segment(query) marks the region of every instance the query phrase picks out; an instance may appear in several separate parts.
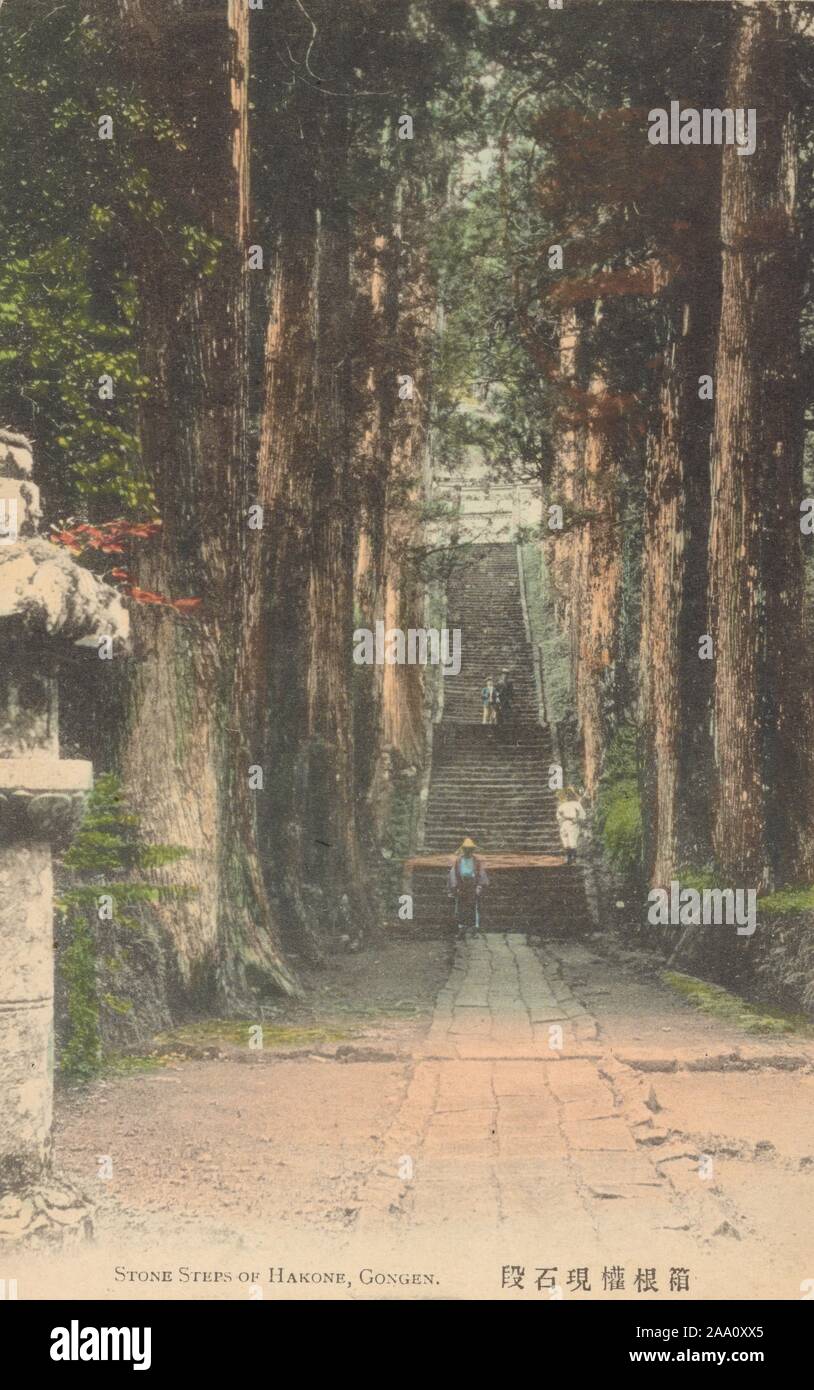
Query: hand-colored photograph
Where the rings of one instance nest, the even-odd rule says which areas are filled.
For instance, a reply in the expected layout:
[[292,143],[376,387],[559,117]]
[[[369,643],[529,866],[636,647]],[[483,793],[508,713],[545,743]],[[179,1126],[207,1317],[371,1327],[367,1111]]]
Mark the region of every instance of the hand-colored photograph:
[[[106,1359],[95,1326],[82,1329],[82,1303],[243,1301],[489,1301],[617,1305],[633,1318],[659,1302],[697,1359],[738,1358],[708,1324],[749,1323],[751,1302],[806,1303],[814,1287],[814,3],[771,0],[0,0],[0,1302],[76,1301],[54,1332],[53,1361]],[[709,1303],[696,1341],[682,1305]],[[133,1329],[130,1361],[146,1369]]]

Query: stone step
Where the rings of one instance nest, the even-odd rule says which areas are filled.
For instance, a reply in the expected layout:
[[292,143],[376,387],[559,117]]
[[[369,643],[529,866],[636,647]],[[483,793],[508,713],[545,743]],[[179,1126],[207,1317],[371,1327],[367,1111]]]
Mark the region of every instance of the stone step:
[[528,784],[546,785],[543,781],[543,775],[547,770],[545,751],[534,746],[519,754],[506,753],[501,758],[487,755],[479,757],[474,753],[457,757],[453,755],[437,760],[435,765],[439,772],[444,774],[445,781],[454,779],[469,780],[475,778],[500,780],[501,775],[526,776]]
[[438,845],[439,851],[453,853],[465,835],[470,835],[478,847],[484,849],[506,849],[517,844],[518,853],[532,844],[557,848],[557,853],[561,851],[560,833],[552,826],[528,826],[497,819],[484,820],[474,816],[458,816],[458,820],[434,821],[424,829],[424,849]]
[[512,806],[493,806],[464,801],[457,805],[438,806],[431,801],[426,818],[427,824],[447,825],[457,823],[464,817],[485,820],[492,814],[502,825],[514,821],[522,825],[528,825],[536,829],[545,828],[552,830],[556,827],[556,819],[553,811],[537,807],[520,808]]
[[468,821],[462,821],[457,826],[445,831],[434,830],[425,834],[421,853],[443,855],[452,857],[465,834],[474,839],[479,851],[487,855],[500,853],[561,855],[564,851],[557,835],[539,835],[528,832],[522,833],[513,831],[501,832],[499,828],[483,827]]
[[450,769],[442,769],[448,775],[439,778],[439,787],[459,795],[461,791],[483,792],[516,790],[524,792],[535,791],[541,796],[554,802],[554,792],[545,790],[543,786],[543,767],[534,767],[527,771],[522,767],[507,767],[498,771],[484,771],[478,773],[473,769],[467,773],[455,772]]
[[544,850],[550,848],[559,853],[562,849],[560,837],[554,829],[520,827],[491,822],[480,822],[473,818],[463,816],[458,820],[445,825],[438,823],[426,827],[424,834],[424,851],[453,853],[463,837],[467,835],[474,839],[477,845],[486,852],[497,849],[506,850],[516,845],[518,852],[528,850],[532,844]]
[[465,813],[487,815],[493,812],[503,818],[527,819],[531,817],[544,817],[552,826],[557,821],[553,802],[535,801],[531,796],[524,798],[515,792],[511,798],[507,794],[501,802],[491,792],[475,794],[462,788],[458,795],[448,796],[439,801],[431,794],[428,802],[427,816],[455,818]]
[[487,846],[498,840],[531,840],[561,847],[559,832],[553,822],[514,823],[497,817],[488,819],[465,814],[452,818],[427,820],[424,831],[425,848],[431,840],[435,842],[442,841],[450,853],[454,851],[464,834],[468,834],[480,845]]
[[551,826],[556,825],[556,817],[553,806],[538,804],[521,805],[516,803],[495,804],[491,799],[463,795],[451,801],[439,805],[431,796],[427,809],[427,817],[445,822],[459,820],[466,815],[476,815],[487,818],[491,813],[505,821],[510,820],[532,823],[543,822]]
[[[567,866],[569,876],[563,879],[563,870],[549,869],[492,871],[490,884],[483,894],[483,919],[489,930],[505,930],[522,929],[541,934],[573,935],[593,929],[583,887],[577,866]],[[443,872],[416,869],[412,875],[413,925],[417,930],[428,929],[454,931],[451,900],[447,897],[446,876]]]
[[522,819],[537,817],[552,825],[556,824],[556,815],[552,803],[534,799],[531,793],[526,799],[516,793],[510,797],[508,792],[502,799],[496,796],[481,797],[467,796],[462,798],[450,795],[430,797],[427,814],[428,818],[447,820],[458,816],[463,809],[469,814],[487,815],[492,812],[504,819],[512,816]]
[[465,736],[458,738],[457,743],[443,743],[439,740],[436,745],[437,755],[433,766],[442,767],[445,772],[489,770],[506,767],[539,769],[552,749],[536,740],[523,746],[512,743],[492,744],[487,740],[470,740]]
[[450,837],[454,838],[463,827],[473,837],[476,829],[483,839],[515,837],[534,838],[559,843],[559,833],[553,820],[545,821],[530,818],[525,820],[499,816],[487,817],[463,810],[458,816],[435,816],[427,818],[424,835],[426,841],[431,838]]
[[560,846],[559,832],[553,821],[544,822],[533,819],[523,822],[495,816],[488,818],[464,812],[457,816],[428,818],[424,830],[425,845],[429,840],[446,840],[452,853],[463,834],[468,834],[485,845],[496,839],[506,840],[512,838],[542,840]]
[[[442,719],[434,730],[433,757],[422,852],[452,857],[463,835],[471,835],[484,853],[561,856],[562,848],[557,826],[555,793],[547,786],[548,768],[554,760],[550,730],[538,723],[538,696],[533,651],[525,631],[515,545],[508,543],[473,547],[465,563],[454,571],[447,585],[447,625],[462,629],[461,671],[445,680]],[[581,870],[576,864],[556,864],[494,869],[482,904],[489,929],[574,935],[591,927]],[[416,866],[411,876],[416,930],[443,932],[455,930],[446,886],[448,869]],[[497,725],[483,725],[482,687],[490,676],[497,682],[504,668],[510,670],[515,693],[511,720]]]
[[473,817],[463,815],[456,820],[445,823],[439,821],[426,825],[424,833],[424,847],[429,850],[430,844],[440,846],[440,851],[454,852],[464,835],[468,835],[485,851],[496,848],[499,840],[501,849],[506,849],[512,842],[517,842],[518,851],[528,848],[528,842],[555,847],[557,852],[561,852],[561,841],[558,833],[553,826],[545,827],[515,825],[498,821],[480,821]]
[[496,807],[488,804],[478,803],[462,798],[458,804],[439,806],[431,801],[428,807],[426,818],[427,823],[448,824],[460,823],[461,819],[476,817],[486,821],[492,813],[502,823],[515,822],[535,828],[546,827],[552,829],[556,826],[556,818],[552,810],[538,807],[520,808],[512,806]]
[[537,787],[553,796],[553,791],[547,787],[547,763],[535,754],[531,757],[512,759],[507,757],[505,761],[489,763],[482,760],[474,760],[466,766],[460,761],[451,761],[440,767],[439,772],[444,774],[443,786],[472,785],[481,782],[484,786],[517,785],[521,781],[524,787]]
[[[476,697],[482,701],[482,690],[489,677],[489,671],[485,674],[481,672],[472,677],[465,676],[463,670],[457,675],[449,675],[445,677],[445,701],[450,698],[471,698]],[[515,702],[534,699],[536,694],[535,686],[531,684],[528,686],[515,688]]]
[[443,753],[447,747],[456,749],[456,756],[474,758],[498,753],[503,759],[515,749],[526,756],[534,747],[543,748],[550,746],[551,731],[536,723],[521,723],[520,721],[483,725],[480,719],[467,723],[458,722],[453,729],[449,729],[443,720],[436,728],[441,733],[436,745],[437,751]]
[[472,786],[480,782],[486,788],[492,787],[508,789],[517,788],[525,791],[535,789],[548,798],[554,798],[555,794],[547,785],[548,764],[534,752],[532,756],[525,759],[514,761],[507,759],[503,765],[477,766],[474,762],[468,766],[462,766],[458,763],[450,762],[440,767],[437,774],[443,774],[443,780],[439,780],[439,788],[456,788],[460,785]]
[[[495,679],[506,669],[510,674],[515,685],[527,687],[534,684],[533,674],[519,665],[528,661],[531,654],[528,647],[513,649],[498,645],[495,641],[476,645],[468,643],[462,634],[461,645],[461,668],[457,674],[446,677],[448,681],[460,682],[463,676],[472,679],[479,677],[484,683],[490,675]],[[505,662],[496,669],[482,669],[480,662],[501,660]],[[517,668],[513,668],[509,663],[513,660],[517,663]],[[448,626],[456,626],[454,621],[448,621]]]
[[483,795],[463,792],[459,795],[438,801],[431,794],[427,809],[427,816],[445,819],[456,818],[465,813],[489,816],[490,812],[504,819],[511,818],[523,821],[536,817],[543,818],[552,825],[556,823],[556,814],[553,804],[520,797],[516,792],[510,800],[507,795],[502,802],[489,794]]
[[556,824],[556,817],[553,805],[543,803],[523,802],[516,800],[500,803],[491,798],[476,797],[463,795],[439,804],[431,796],[427,810],[427,818],[445,821],[459,819],[463,814],[471,815],[476,814],[487,817],[492,814],[504,821],[515,820],[522,823],[540,820],[552,826]]
[[542,839],[559,844],[559,833],[553,819],[546,822],[532,818],[525,820],[500,816],[488,817],[480,816],[464,808],[459,815],[427,818],[424,834],[425,842],[431,838],[456,837],[465,832],[477,839],[476,830],[484,843],[498,837],[502,839],[510,837]]
[[547,793],[542,787],[542,769],[535,778],[524,778],[512,777],[507,773],[505,777],[485,778],[457,778],[453,781],[445,782],[443,788],[432,788],[430,795],[430,804],[434,803],[436,794],[454,806],[462,796],[487,803],[492,796],[506,799],[516,797],[520,799],[537,798],[541,804],[554,806],[554,793]]
[[443,774],[443,779],[438,785],[447,788],[456,788],[460,785],[472,786],[480,782],[484,787],[536,789],[545,796],[553,798],[555,794],[547,785],[548,765],[544,759],[538,757],[536,751],[527,759],[512,760],[507,758],[504,764],[478,765],[475,761],[466,766],[451,761],[440,767],[437,775]]

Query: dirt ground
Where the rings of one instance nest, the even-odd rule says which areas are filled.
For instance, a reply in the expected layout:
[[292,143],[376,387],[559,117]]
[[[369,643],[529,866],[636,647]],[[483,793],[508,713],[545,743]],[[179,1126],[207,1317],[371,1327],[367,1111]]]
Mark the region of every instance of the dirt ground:
[[519,935],[489,935],[454,946],[442,941],[394,941],[336,961],[312,978],[308,1000],[268,1010],[261,1039],[246,1021],[191,1026],[157,1042],[154,1056],[132,1060],[87,1087],[62,1090],[56,1099],[55,1166],[96,1201],[94,1240],[70,1250],[19,1256],[18,1297],[275,1298],[802,1298],[814,1277],[814,1042],[798,1034],[759,1035],[700,1011],[654,977],[652,963],[630,952],[608,954],[602,941],[536,944]]

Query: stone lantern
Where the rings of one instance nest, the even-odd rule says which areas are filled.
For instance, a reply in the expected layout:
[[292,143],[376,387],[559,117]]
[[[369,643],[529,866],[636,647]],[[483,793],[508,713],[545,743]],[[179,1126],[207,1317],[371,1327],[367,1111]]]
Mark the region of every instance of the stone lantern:
[[56,670],[62,652],[77,644],[98,649],[87,653],[88,663],[97,660],[100,639],[110,639],[113,651],[126,649],[129,617],[118,592],[81,567],[68,553],[38,535],[39,490],[32,481],[32,448],[25,438],[0,429],[0,1241],[57,1238],[90,1230],[90,1207],[77,1192],[50,1172],[53,1080],[54,969],[52,851],[70,842],[81,820],[92,777],[92,763],[59,758]]

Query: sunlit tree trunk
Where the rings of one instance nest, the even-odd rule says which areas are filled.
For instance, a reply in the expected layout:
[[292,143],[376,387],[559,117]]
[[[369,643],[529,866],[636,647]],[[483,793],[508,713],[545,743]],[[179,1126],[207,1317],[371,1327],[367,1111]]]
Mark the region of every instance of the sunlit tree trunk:
[[[397,241],[395,224],[387,228],[366,217],[358,228],[355,268],[358,291],[359,352],[358,373],[354,395],[356,444],[355,448],[360,510],[354,585],[355,607],[361,625],[375,631],[376,621],[387,621],[388,559],[387,555],[389,486],[395,447],[394,421],[397,398],[396,336],[398,307],[396,277]],[[366,804],[377,833],[382,831],[386,814],[387,769],[384,754],[384,695],[386,666],[359,667],[355,673],[354,706],[357,792],[360,802]]]
[[288,169],[301,170],[284,203],[275,210],[278,238],[268,327],[257,490],[267,518],[263,533],[264,564],[256,582],[265,587],[268,605],[268,760],[275,793],[268,815],[268,841],[272,879],[286,926],[298,948],[319,957],[321,937],[342,892],[348,893],[355,922],[364,927],[370,915],[359,846],[353,730],[353,676],[354,584],[359,506],[353,427],[351,379],[354,330],[347,170],[349,139],[347,110],[299,83],[287,106],[269,122],[268,136],[287,142]]
[[[574,689],[578,658],[581,603],[575,587],[578,581],[577,558],[579,550],[579,534],[572,521],[581,506],[582,488],[582,463],[585,445],[584,432],[564,411],[564,421],[555,438],[554,462],[548,501],[563,509],[563,527],[548,527],[545,550],[548,572],[551,580],[555,619],[560,630],[568,635],[570,646],[572,685]],[[576,386],[579,343],[579,322],[576,308],[570,306],[562,311],[559,328],[559,381],[566,388]]]
[[[396,376],[408,374],[413,378],[413,399],[399,400],[394,426],[388,497],[386,584],[386,622],[406,629],[425,625],[425,581],[410,550],[422,541],[420,514],[428,483],[429,467],[433,342],[438,323],[438,290],[430,254],[430,224],[434,203],[445,195],[447,171],[443,168],[435,180],[421,179],[414,174],[404,179],[401,202]],[[385,747],[398,749],[405,760],[414,761],[422,756],[424,737],[423,721],[424,671],[416,665],[385,666],[383,697],[383,738]]]
[[715,756],[718,781],[714,825],[714,849],[723,869],[741,882],[756,884],[769,865],[789,874],[811,874],[811,711],[804,650],[799,504],[802,494],[799,371],[800,260],[795,215],[794,141],[785,74],[790,11],[784,6],[742,7],[732,54],[727,104],[757,111],[756,153],[741,157],[734,146],[724,148],[722,186],[723,295],[716,375],[716,406],[713,457],[710,573],[715,663]]
[[315,844],[321,846],[326,871],[320,875],[332,896],[347,891],[357,919],[367,917],[356,817],[352,687],[353,590],[357,493],[353,465],[351,427],[351,370],[349,336],[351,322],[350,231],[346,186],[349,132],[347,114],[337,103],[327,103],[321,120],[321,137],[326,163],[318,236],[316,293],[319,329],[315,365],[317,404],[312,502],[309,601],[308,723],[311,734],[310,776]]
[[703,239],[694,259],[663,291],[668,327],[655,420],[648,436],[645,472],[642,617],[639,662],[640,676],[644,830],[644,869],[651,884],[667,884],[682,863],[705,863],[708,857],[708,789],[711,663],[701,659],[699,642],[708,631],[706,568],[709,515],[709,449],[713,405],[699,396],[699,377],[713,370],[719,261],[708,239]]
[[[291,939],[313,956],[319,956],[318,919],[303,892],[309,858],[308,833],[308,754],[310,735],[308,697],[310,552],[317,399],[316,384],[318,214],[314,179],[305,177],[281,207],[265,345],[265,374],[257,473],[257,497],[264,510],[264,524],[252,577],[257,593],[266,599],[267,634],[260,651],[261,677],[267,695],[266,750],[274,791],[266,822],[266,838],[272,875],[285,927]],[[314,116],[306,101],[299,103],[278,138],[288,140],[295,152],[299,145],[303,162],[315,136]]]
[[243,1003],[258,988],[293,988],[263,884],[257,838],[258,798],[269,793],[249,786],[259,717],[245,673],[247,544],[246,392],[247,388],[246,292],[248,11],[238,0],[214,6],[122,0],[118,7],[126,65],[153,113],[171,124],[172,138],[146,138],[140,156],[176,227],[196,228],[212,239],[213,264],[204,271],[192,249],[192,268],[184,264],[183,238],[137,222],[131,240],[140,300],[140,360],[151,389],[139,423],[145,465],[152,478],[163,526],[159,542],[140,559],[136,579],[143,588],[174,597],[196,596],[204,601],[196,614],[180,620],[161,607],[136,610],[136,645],[121,756],[126,786],[148,832],[158,841],[185,847],[190,857],[157,875],[191,893],[162,912],[174,946],[179,1003]]
[[596,792],[615,715],[615,684],[618,655],[622,589],[621,514],[621,476],[616,424],[605,416],[606,382],[599,370],[594,372],[587,388],[588,410],[582,466],[581,508],[582,512],[572,585],[577,594],[578,628],[576,636],[576,714],[582,741],[585,788],[590,796]]
[[[363,407],[365,424],[360,453],[364,524],[357,559],[357,605],[365,622],[383,621],[386,629],[424,626],[424,584],[410,552],[421,542],[420,508],[425,486],[429,441],[432,334],[435,326],[437,295],[430,266],[425,209],[426,190],[419,178],[404,176],[397,190],[392,222],[384,232],[370,238],[372,260],[367,299],[370,350]],[[416,664],[385,664],[358,674],[356,712],[359,786],[377,833],[385,832],[391,809],[393,765],[420,762],[423,750],[423,669]],[[369,249],[362,258],[371,261]]]

